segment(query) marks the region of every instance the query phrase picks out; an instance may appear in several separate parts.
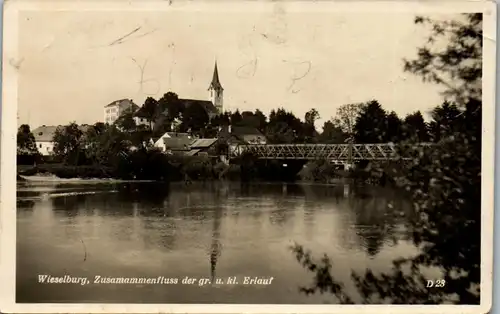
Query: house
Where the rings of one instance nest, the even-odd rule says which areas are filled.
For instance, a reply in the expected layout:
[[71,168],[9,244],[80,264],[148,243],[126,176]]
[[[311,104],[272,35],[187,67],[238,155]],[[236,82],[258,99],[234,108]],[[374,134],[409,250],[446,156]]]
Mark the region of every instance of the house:
[[245,126],[224,126],[219,131],[219,137],[222,138],[229,143],[238,144],[261,144],[263,145],[267,143],[267,140],[264,134],[257,129],[253,127]]
[[[108,124],[112,124],[121,116],[125,113],[130,112],[135,112],[140,108],[132,100],[128,99],[121,99],[113,102],[105,106],[104,111],[104,122]],[[145,119],[137,117],[134,117],[134,120],[136,120],[136,124],[141,123]],[[144,124],[150,124],[145,122],[144,122]]]
[[187,154],[187,155],[192,156],[203,156],[201,155],[210,156],[216,156],[217,154],[216,148],[216,144],[218,140],[217,138],[204,138],[202,139],[197,139],[192,142],[190,146],[190,150]]
[[133,118],[137,126],[142,125],[149,126],[147,127],[153,128],[154,126],[154,121],[151,121],[149,115],[149,114],[144,111],[143,107],[141,107],[137,110],[136,110],[133,116]]
[[168,154],[184,154],[190,151],[190,147],[191,143],[195,140],[197,140],[190,135],[186,133],[167,132],[159,138],[155,143],[154,146],[161,149],[164,152]]
[[263,134],[257,129],[253,127],[245,126],[227,126],[220,129],[218,137],[225,141],[228,145],[228,152],[230,155],[235,154],[239,154],[237,151],[239,145],[255,145],[259,144],[263,145],[267,143],[267,140],[264,134]]
[[[34,136],[36,145],[36,146],[40,154],[47,156],[53,154],[54,146],[53,138],[58,128],[64,126],[49,126],[43,125],[31,131]],[[84,124],[77,127],[85,134],[91,125]]]
[[252,127],[244,126],[229,126],[229,132],[232,137],[236,138],[242,141],[246,144],[256,144],[265,145],[267,142],[265,135],[257,129]]
[[49,126],[43,125],[32,131],[33,136],[34,135],[36,146],[40,154],[45,155],[43,156],[52,155],[54,146],[53,138],[58,126]]

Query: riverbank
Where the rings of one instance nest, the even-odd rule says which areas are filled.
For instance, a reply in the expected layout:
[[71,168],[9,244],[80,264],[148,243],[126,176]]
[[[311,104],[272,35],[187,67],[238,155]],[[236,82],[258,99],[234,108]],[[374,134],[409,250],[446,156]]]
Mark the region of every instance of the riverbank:
[[[62,164],[42,164],[34,166],[28,166],[18,165],[17,170],[17,181],[78,183],[87,182],[93,183],[110,182],[114,183],[127,182],[184,182],[207,181],[242,181],[253,182],[270,181],[297,182],[319,184],[339,184],[348,181],[355,184],[384,185],[393,181],[390,176],[393,169],[387,169],[375,173],[361,168],[349,170],[344,170],[333,164],[315,161],[306,164],[293,180],[281,180],[278,172],[274,174],[273,169],[261,169],[255,172],[263,172],[267,175],[261,178],[257,174],[243,180],[241,167],[236,164],[213,163],[194,161],[188,162],[177,162],[169,163],[161,176],[146,176],[143,171],[135,172],[139,175],[121,175],[112,169],[98,165],[70,166]],[[260,167],[255,164],[252,170]]]
[[130,182],[147,183],[156,182],[153,180],[125,180],[109,178],[60,178],[54,175],[39,175],[29,176],[17,175],[17,181],[24,182],[32,182],[55,183],[68,183],[83,184],[87,183],[91,184],[98,183],[128,183]]
[[164,164],[160,167],[152,170],[146,162],[145,167],[139,167],[130,172],[126,167],[115,169],[99,165],[91,165],[71,166],[60,164],[17,165],[17,181],[62,181],[66,182],[75,181],[81,182],[83,180],[97,182],[156,182],[197,181],[205,181],[225,179],[232,180],[240,180],[240,170],[238,165],[228,165],[221,163],[211,163],[204,160],[193,159],[181,162],[175,160],[170,163]]

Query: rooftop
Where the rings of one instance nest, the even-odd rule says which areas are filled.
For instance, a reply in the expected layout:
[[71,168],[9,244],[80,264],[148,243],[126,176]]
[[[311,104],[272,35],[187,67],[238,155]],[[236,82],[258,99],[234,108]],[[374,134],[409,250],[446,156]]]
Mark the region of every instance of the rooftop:
[[122,100],[117,100],[112,102],[105,106],[105,108],[115,106],[119,106],[130,105],[137,107],[135,108],[140,108],[130,99],[120,99]]
[[193,142],[190,146],[192,147],[190,148],[207,148],[213,145],[219,139],[215,138],[206,138],[202,139],[198,139]]
[[[34,136],[36,142],[52,142],[54,135],[56,131],[59,127],[65,127],[61,125],[55,126],[49,126],[43,125],[33,130],[32,133]],[[85,124],[83,124],[78,126],[79,130],[84,133],[92,126]]]

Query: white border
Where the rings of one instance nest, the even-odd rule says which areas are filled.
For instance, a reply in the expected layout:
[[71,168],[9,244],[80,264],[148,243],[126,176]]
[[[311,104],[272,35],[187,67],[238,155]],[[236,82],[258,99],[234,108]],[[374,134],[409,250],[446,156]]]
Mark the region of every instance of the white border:
[[124,304],[15,304],[16,212],[16,165],[17,97],[17,70],[15,66],[21,56],[17,55],[18,23],[18,12],[24,10],[132,11],[149,11],[170,10],[187,11],[191,10],[204,11],[251,11],[272,12],[275,3],[248,1],[226,2],[214,1],[206,2],[198,1],[194,2],[180,1],[170,5],[168,1],[90,1],[86,2],[74,1],[53,1],[47,0],[33,1],[7,0],[4,4],[3,50],[3,92],[2,96],[1,129],[0,221],[0,311],[11,313],[106,313],[111,312],[134,313],[156,313],[161,312],[184,313],[297,313],[363,313],[367,312],[406,313],[486,313],[492,308],[493,223],[494,193],[493,187],[494,173],[495,72],[496,34],[496,4],[492,1],[463,1],[379,2],[373,1],[363,2],[291,1],[281,2],[287,12],[299,11],[384,12],[441,13],[483,12],[484,37],[483,50],[483,97],[482,184],[481,287],[481,305],[431,305],[427,306],[411,305],[241,305],[180,304],[162,305]]

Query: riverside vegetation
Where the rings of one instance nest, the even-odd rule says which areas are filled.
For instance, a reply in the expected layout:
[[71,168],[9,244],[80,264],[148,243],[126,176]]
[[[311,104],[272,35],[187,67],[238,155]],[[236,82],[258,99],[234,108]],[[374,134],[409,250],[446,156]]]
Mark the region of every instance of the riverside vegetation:
[[[479,304],[481,295],[480,285],[481,271],[481,157],[482,123],[482,14],[464,14],[454,20],[435,20],[425,17],[417,17],[414,22],[428,27],[431,34],[426,46],[418,49],[416,60],[405,60],[405,70],[420,76],[427,82],[443,85],[446,97],[455,101],[455,105],[447,104],[434,109],[431,125],[433,139],[438,145],[431,148],[413,149],[414,162],[396,180],[400,188],[407,191],[412,202],[416,219],[407,227],[412,234],[413,243],[419,250],[419,254],[394,260],[391,271],[377,273],[369,269],[362,273],[352,272],[351,277],[358,292],[357,296],[346,293],[343,283],[333,276],[331,270],[335,260],[327,256],[319,259],[298,243],[291,248],[298,261],[314,275],[312,283],[301,288],[304,293],[330,293],[336,296],[341,303],[353,303],[356,296],[363,303],[421,304]],[[441,270],[441,278],[426,278],[420,270],[433,267]],[[442,287],[427,288],[428,279],[440,279],[443,283]]]
[[[248,154],[235,159],[228,165],[220,161],[219,156],[228,154],[227,137],[219,134],[218,130],[227,126],[248,127],[259,130],[270,144],[311,143],[332,144],[359,143],[394,143],[439,142],[447,130],[455,130],[461,122],[461,118],[456,118],[461,111],[456,103],[445,102],[433,109],[431,122],[425,121],[421,112],[417,111],[401,118],[394,112],[387,112],[378,101],[374,100],[358,104],[347,104],[339,107],[335,117],[325,122],[321,132],[316,130],[315,123],[320,117],[316,109],[308,110],[303,120],[282,108],[271,111],[268,118],[261,111],[227,112],[210,119],[203,108],[194,106],[183,108],[175,93],[168,92],[159,100],[148,97],[142,108],[152,114],[147,118],[154,122],[154,127],[135,124],[132,113],[126,113],[111,125],[98,122],[83,128],[74,122],[58,128],[53,139],[54,145],[53,156],[40,156],[29,125],[20,125],[17,136],[18,173],[22,175],[49,173],[61,178],[111,178],[133,180],[157,180],[161,181],[226,179],[233,180],[294,180],[298,177],[302,180],[327,183],[335,178],[348,177],[365,181],[372,177],[379,183],[382,174],[396,170],[402,172],[401,165],[393,162],[382,165],[385,170],[377,174],[373,170],[377,167],[367,162],[358,164],[355,170],[345,171],[324,159],[307,163],[288,161],[289,166],[285,174],[279,161],[260,162]],[[193,136],[219,138],[207,156],[166,155],[151,144],[167,131],[188,132]],[[159,112],[170,112],[167,116]]]

